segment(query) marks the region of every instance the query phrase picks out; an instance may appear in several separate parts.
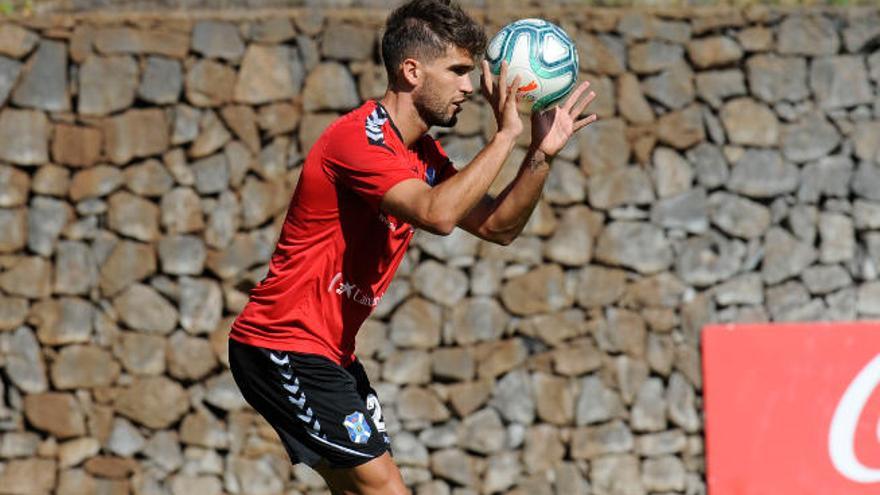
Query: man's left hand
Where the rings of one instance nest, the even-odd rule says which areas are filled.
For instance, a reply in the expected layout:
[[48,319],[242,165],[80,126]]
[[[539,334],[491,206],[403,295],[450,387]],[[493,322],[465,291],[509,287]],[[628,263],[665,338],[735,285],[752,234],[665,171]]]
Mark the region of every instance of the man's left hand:
[[545,154],[548,159],[555,156],[566,144],[573,134],[582,128],[597,120],[596,114],[591,114],[578,120],[580,115],[594,99],[596,94],[592,91],[584,95],[590,85],[587,80],[578,86],[566,100],[562,106],[555,106],[542,112],[533,112],[532,117],[532,146]]

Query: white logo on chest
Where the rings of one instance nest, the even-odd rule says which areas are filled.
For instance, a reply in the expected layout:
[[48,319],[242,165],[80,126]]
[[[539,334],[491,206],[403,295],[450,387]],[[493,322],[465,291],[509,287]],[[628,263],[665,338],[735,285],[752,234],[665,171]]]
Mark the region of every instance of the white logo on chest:
[[328,292],[334,292],[355,302],[364,306],[373,307],[377,306],[381,300],[382,294],[375,297],[371,296],[370,292],[362,289],[356,285],[345,281],[341,272],[338,272],[332,279],[328,287]]
[[385,214],[380,212],[379,215],[379,220],[388,227],[392,231],[396,230],[397,226],[394,222],[389,219]]
[[[395,232],[399,226],[387,216],[381,212],[379,214],[379,220],[386,226],[387,226],[390,231]],[[410,233],[414,233],[414,227],[409,226],[408,231]]]

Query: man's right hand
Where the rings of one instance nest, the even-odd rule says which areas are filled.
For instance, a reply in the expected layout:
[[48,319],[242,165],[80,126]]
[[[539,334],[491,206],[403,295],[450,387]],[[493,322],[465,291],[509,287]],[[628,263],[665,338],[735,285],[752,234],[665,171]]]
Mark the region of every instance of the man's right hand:
[[520,76],[514,78],[510,85],[506,84],[508,69],[508,64],[503,60],[497,81],[492,73],[488,62],[484,58],[482,64],[481,91],[492,108],[498,128],[498,133],[508,134],[515,139],[523,130],[523,124],[517,108],[519,98],[517,90],[519,86]]

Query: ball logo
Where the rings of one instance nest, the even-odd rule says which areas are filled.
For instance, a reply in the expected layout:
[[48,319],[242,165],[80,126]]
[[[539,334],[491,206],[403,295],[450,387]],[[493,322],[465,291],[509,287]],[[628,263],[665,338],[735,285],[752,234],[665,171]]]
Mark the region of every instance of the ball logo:
[[[880,355],[877,355],[859,372],[847,388],[836,408],[831,422],[828,443],[829,455],[836,470],[849,480],[860,483],[873,483],[880,482],[880,466],[867,466],[860,461],[855,452],[855,434],[863,409],[880,382]],[[880,428],[877,433],[880,437]]]
[[533,80],[534,81],[532,81],[526,85],[520,86],[517,91],[520,92],[529,92],[539,88],[537,82]]

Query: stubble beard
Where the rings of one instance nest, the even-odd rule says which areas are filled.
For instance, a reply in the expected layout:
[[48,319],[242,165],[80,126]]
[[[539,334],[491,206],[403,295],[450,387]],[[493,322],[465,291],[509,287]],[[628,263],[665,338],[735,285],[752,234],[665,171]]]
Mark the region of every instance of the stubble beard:
[[422,120],[430,127],[436,126],[441,127],[454,127],[457,122],[457,116],[455,112],[449,112],[450,103],[442,100],[437,96],[439,92],[434,90],[433,84],[428,80],[422,89],[413,94],[413,103]]

